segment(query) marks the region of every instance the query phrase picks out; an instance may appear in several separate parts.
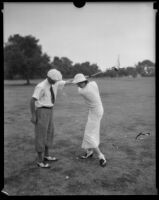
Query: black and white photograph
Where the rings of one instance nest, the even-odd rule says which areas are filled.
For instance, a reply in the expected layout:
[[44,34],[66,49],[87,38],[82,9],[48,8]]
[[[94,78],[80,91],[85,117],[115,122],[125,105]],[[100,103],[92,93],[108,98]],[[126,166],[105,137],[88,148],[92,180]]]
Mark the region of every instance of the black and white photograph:
[[154,2],[86,2],[82,5],[71,2],[3,2],[3,33],[4,73],[4,186],[1,192],[7,196],[30,196],[97,195],[157,195],[156,178],[156,107],[155,103],[156,59],[156,15],[157,11],[154,7]]

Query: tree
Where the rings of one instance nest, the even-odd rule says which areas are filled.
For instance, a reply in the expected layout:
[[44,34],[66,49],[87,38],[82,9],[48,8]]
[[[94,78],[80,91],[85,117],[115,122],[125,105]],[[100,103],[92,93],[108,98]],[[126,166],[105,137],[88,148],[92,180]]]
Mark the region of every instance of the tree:
[[148,60],[145,60],[140,63],[140,64],[144,66],[147,66],[152,67],[150,66],[154,67],[155,65],[152,61]]
[[141,62],[138,62],[137,66],[136,64],[136,69],[137,73],[143,76],[146,76],[147,75],[145,69],[146,68],[150,68],[148,67],[153,68],[153,74],[152,72],[153,76],[155,72],[154,73],[155,69],[155,64],[149,60],[145,60]]
[[75,63],[73,67],[73,71],[72,75],[74,76],[78,73],[81,73],[81,64],[79,63]]
[[45,62],[45,66],[49,66],[49,57],[45,54],[42,53],[41,47],[42,46],[38,45],[39,40],[34,37],[30,35],[23,37],[18,34],[9,37],[8,42],[5,44],[4,49],[4,58],[5,74],[6,72],[5,77],[7,76],[9,78],[14,78],[14,76],[19,75],[28,82],[26,83],[30,85],[30,78],[32,78],[39,73],[39,69],[43,70],[44,64]]
[[67,77],[68,78],[72,76],[73,68],[72,63],[73,63],[70,59],[66,57],[62,57],[61,59],[63,66],[63,70],[66,78]]
[[135,67],[127,67],[126,70],[127,71],[127,75],[131,76],[135,78],[137,76],[137,72]]
[[36,76],[33,77],[38,78],[40,78],[38,77],[42,78],[46,77],[46,75],[48,71],[51,67],[50,61],[50,57],[45,53],[41,56],[41,60],[39,65],[37,66],[36,71]]
[[58,70],[62,73],[64,78],[73,78],[75,74],[79,73],[83,73],[85,75],[90,75],[96,73],[100,71],[98,66],[96,64],[92,64],[92,66],[88,61],[83,63],[75,63],[73,66],[72,62],[73,63],[69,58],[65,57],[60,58],[56,56],[55,56],[52,63],[51,64],[52,67],[50,68],[54,68]]
[[75,74],[78,73],[83,73],[85,75],[92,75],[93,74],[101,71],[97,65],[98,64],[91,64],[87,61],[88,62],[80,63],[82,64],[76,63],[74,66],[74,70]]
[[126,68],[119,68],[119,71],[118,69],[117,73],[119,77],[127,76],[128,74]]
[[117,73],[113,68],[111,69],[107,69],[103,74],[104,76],[113,78],[116,77],[117,77]]
[[60,58],[56,56],[55,55],[53,62],[51,63],[52,67],[53,68],[54,68],[60,71],[65,78],[69,76],[70,71],[72,63],[72,61],[65,57]]

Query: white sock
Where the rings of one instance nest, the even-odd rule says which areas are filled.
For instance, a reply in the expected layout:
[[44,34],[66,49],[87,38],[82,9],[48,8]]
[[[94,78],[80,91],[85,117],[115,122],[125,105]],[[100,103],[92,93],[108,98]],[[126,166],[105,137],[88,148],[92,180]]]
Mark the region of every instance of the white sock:
[[86,150],[87,154],[89,154],[93,152],[93,150],[88,150],[87,148],[87,152]]
[[99,159],[103,159],[106,160],[104,154],[101,153],[98,157]]

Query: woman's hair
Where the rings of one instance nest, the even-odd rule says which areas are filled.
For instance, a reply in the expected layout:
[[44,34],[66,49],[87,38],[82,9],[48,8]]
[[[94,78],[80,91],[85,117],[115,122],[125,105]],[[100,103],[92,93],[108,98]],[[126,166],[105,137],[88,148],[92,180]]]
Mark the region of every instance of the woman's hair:
[[87,85],[89,81],[87,80],[77,83],[77,85],[81,83],[85,83],[85,85]]
[[83,81],[84,83],[88,84],[88,82],[90,81],[87,80]]

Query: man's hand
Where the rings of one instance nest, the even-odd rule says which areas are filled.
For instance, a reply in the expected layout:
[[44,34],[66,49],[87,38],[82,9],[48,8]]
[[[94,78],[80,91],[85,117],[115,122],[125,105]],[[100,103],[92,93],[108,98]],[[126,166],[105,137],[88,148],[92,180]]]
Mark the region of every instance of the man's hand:
[[37,119],[36,115],[32,115],[31,120],[32,123],[35,124],[37,123]]

